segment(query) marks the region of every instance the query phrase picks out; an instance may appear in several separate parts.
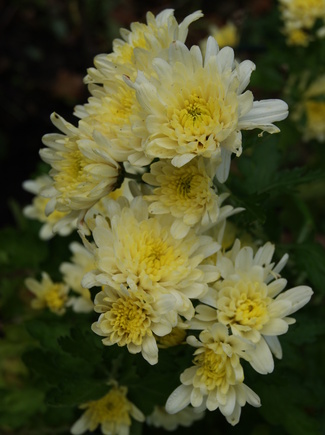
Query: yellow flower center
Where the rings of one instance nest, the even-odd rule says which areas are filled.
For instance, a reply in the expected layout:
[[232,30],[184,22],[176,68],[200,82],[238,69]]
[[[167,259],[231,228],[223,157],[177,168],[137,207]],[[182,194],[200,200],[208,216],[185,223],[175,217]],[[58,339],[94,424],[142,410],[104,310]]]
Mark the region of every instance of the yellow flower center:
[[318,128],[322,125],[322,129],[325,133],[324,118],[325,120],[325,102],[317,101],[308,101],[304,104],[306,104],[307,119],[308,125],[311,129]]
[[82,407],[88,407],[86,414],[89,419],[90,424],[89,425],[90,429],[95,429],[100,424],[107,422],[118,425],[122,424],[130,426],[131,424],[129,413],[131,409],[130,403],[120,389],[116,388],[112,388],[106,396],[96,401],[89,402]]
[[62,193],[62,197],[65,198],[69,196],[70,192],[77,188],[80,183],[87,181],[84,169],[88,162],[84,155],[80,151],[79,149],[72,149],[71,145],[67,150],[62,157],[60,164],[59,172],[53,177],[54,179],[56,189]]
[[227,355],[223,352],[219,353],[215,353],[211,348],[206,348],[204,352],[194,357],[194,364],[199,367],[196,373],[196,377],[198,377],[198,385],[204,383],[208,390],[212,390],[222,385],[227,377],[227,365],[229,364]]
[[225,287],[222,286],[218,296],[217,308],[219,309],[218,316],[218,320],[222,323],[228,325],[240,325],[244,327],[244,331],[251,329],[259,330],[269,321],[268,306],[272,299],[267,296],[267,285],[259,282],[245,281],[233,282],[225,281],[224,283]]
[[112,304],[112,308],[108,313],[112,330],[119,338],[122,345],[133,343],[137,345],[141,345],[144,337],[152,334],[150,327],[151,322],[146,304],[145,302],[139,299],[135,299],[131,298],[120,298]]
[[65,303],[67,300],[67,295],[63,293],[62,292],[62,284],[53,284],[49,290],[45,293],[44,298],[46,304],[50,310],[55,312],[56,311],[63,307]]
[[184,101],[184,108],[180,110],[175,109],[177,121],[184,129],[189,129],[195,136],[200,130],[201,124],[205,126],[209,125],[211,121],[211,111],[209,105],[205,100],[194,93],[195,94],[190,95],[189,99]]
[[182,266],[185,261],[180,251],[168,242],[168,240],[164,240],[160,237],[149,230],[142,232],[139,236],[138,240],[136,240],[136,251],[135,255],[137,256],[139,262],[138,273],[140,277],[142,270],[154,282],[160,281],[164,276],[168,276],[168,272],[176,270],[178,266]]

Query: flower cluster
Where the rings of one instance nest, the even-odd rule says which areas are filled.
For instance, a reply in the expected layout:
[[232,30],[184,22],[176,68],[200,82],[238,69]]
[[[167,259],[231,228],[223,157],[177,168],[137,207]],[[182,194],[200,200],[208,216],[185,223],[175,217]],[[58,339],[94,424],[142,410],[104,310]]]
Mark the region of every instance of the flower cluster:
[[[236,61],[233,49],[227,46],[221,49],[213,37],[207,39],[204,56],[198,46],[187,47],[185,43],[189,25],[203,15],[196,11],[178,25],[172,10],[168,9],[155,16],[148,12],[146,24],[134,23],[130,31],[121,30],[122,39],[114,40],[113,53],[99,55],[85,78],[91,95],[87,103],[76,107],[75,115],[80,119],[76,127],[54,113],[51,119],[60,132],[46,135],[43,139],[45,147],[40,152],[41,158],[51,166],[48,176],[25,185],[37,197],[24,213],[43,222],[41,237],[46,239],[56,234],[65,235],[77,228],[83,245],[74,241],[70,246],[73,255],[70,263],[64,262],[60,268],[64,283],[54,285],[45,272],[41,283],[29,278],[26,285],[36,297],[33,302],[34,308],[46,307],[60,315],[70,307],[76,312],[94,311],[99,317],[89,328],[102,338],[103,345],[125,347],[130,354],[140,354],[152,367],[159,362],[159,349],[186,343],[195,348],[193,366],[185,368],[180,378],[181,384],[169,397],[164,408],[159,404],[148,420],[149,424],[173,429],[179,424],[185,425],[202,417],[205,409],[212,411],[218,408],[231,424],[237,424],[244,403],[260,406],[259,397],[244,382],[243,360],[261,374],[273,372],[273,355],[281,359],[282,353],[278,336],[287,332],[294,319],[289,316],[308,302],[312,294],[310,287],[301,286],[284,291],[287,281],[279,275],[287,259],[285,255],[276,266],[273,260],[274,246],[268,242],[262,246],[246,247],[238,239],[226,247],[225,227],[229,217],[244,210],[226,203],[230,195],[218,191],[228,178],[233,155],[239,157],[243,151],[242,130],[256,129],[273,134],[280,131],[273,123],[285,119],[288,114],[287,103],[277,99],[255,101],[252,92],[246,89],[255,66],[250,60]],[[72,428],[73,435],[100,427],[103,434],[127,434],[131,423],[130,415],[142,422],[145,416],[126,398],[127,389],[114,385],[105,397],[81,405],[85,412]]]

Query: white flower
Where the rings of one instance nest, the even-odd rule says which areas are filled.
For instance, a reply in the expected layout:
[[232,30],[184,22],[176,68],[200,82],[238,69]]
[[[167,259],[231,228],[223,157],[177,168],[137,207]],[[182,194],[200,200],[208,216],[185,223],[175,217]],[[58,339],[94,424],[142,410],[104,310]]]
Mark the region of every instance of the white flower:
[[257,250],[255,256],[251,247],[240,248],[238,240],[232,251],[225,255],[217,253],[217,264],[221,277],[201,300],[205,305],[200,305],[196,307],[197,314],[192,325],[193,328],[203,329],[217,321],[230,328],[233,334],[251,341],[255,345],[250,363],[254,369],[260,373],[265,374],[273,371],[274,365],[271,350],[277,358],[282,358],[281,346],[277,336],[287,333],[289,325],[294,323],[295,319],[288,317],[306,304],[310,299],[313,292],[308,286],[301,286],[282,292],[288,282],[277,274],[283,268],[289,256],[284,256],[277,266],[271,262],[275,247],[269,242]]
[[173,310],[175,299],[167,295],[157,295],[153,296],[147,293],[138,287],[128,288],[121,286],[120,292],[108,286],[104,286],[102,291],[96,295],[94,303],[95,305],[94,310],[101,314],[97,322],[92,324],[92,330],[99,335],[105,337],[102,341],[104,345],[110,346],[116,344],[121,347],[125,345],[130,353],[135,354],[141,352],[144,359],[152,365],[158,363],[158,348],[154,334],[157,336],[163,336],[170,333],[172,328],[177,322],[177,318]]
[[194,422],[203,418],[205,414],[204,411],[199,411],[196,409],[189,406],[180,411],[175,414],[171,414],[167,413],[164,407],[160,406],[155,406],[153,412],[146,418],[146,422],[149,426],[160,427],[168,431],[172,431],[176,430],[179,426],[190,427]]
[[25,283],[26,287],[33,293],[35,297],[31,303],[32,308],[37,309],[42,309],[47,308],[54,313],[58,315],[63,315],[66,310],[66,305],[68,298],[69,287],[63,283],[56,283],[52,281],[50,277],[46,272],[42,272],[42,278],[40,282],[32,278],[26,278]]
[[167,60],[160,58],[154,59],[153,66],[158,78],[152,77],[148,79],[140,70],[134,83],[126,77],[126,82],[135,89],[141,108],[140,112],[134,115],[134,131],[141,137],[145,154],[152,158],[171,159],[173,166],[181,167],[198,155],[214,160],[216,164],[223,162],[216,173],[220,181],[224,181],[228,176],[231,152],[241,155],[242,150],[241,139],[241,130],[257,128],[273,133],[280,131],[271,123],[285,119],[288,113],[287,104],[280,100],[265,100],[253,102],[253,95],[249,90],[243,93],[249,82],[250,76],[255,66],[250,60],[238,63],[234,60],[233,48],[227,47],[220,50],[214,38],[210,37],[207,43],[206,55],[204,61],[199,47],[194,46],[189,50],[182,42],[176,41],[170,45]]
[[251,347],[240,338],[233,335],[229,336],[227,327],[220,324],[214,324],[210,330],[205,330],[201,332],[198,340],[193,336],[188,337],[187,342],[198,349],[194,353],[194,365],[183,372],[180,377],[182,383],[169,397],[166,404],[166,409],[168,413],[174,414],[182,410],[190,404],[194,407],[205,407],[212,412],[219,408],[221,412],[232,425],[237,424],[240,418],[241,408],[247,402],[256,407],[260,406],[259,397],[247,386],[243,383],[244,377],[243,369],[240,362],[240,358],[247,359],[246,352]]
[[137,286],[150,294],[167,294],[175,299],[174,311],[190,319],[194,313],[191,300],[203,296],[208,288],[208,283],[217,279],[215,267],[201,264],[204,259],[218,250],[221,246],[207,236],[197,235],[190,231],[185,239],[175,239],[169,231],[173,221],[172,217],[149,216],[147,203],[140,197],[135,198],[130,205],[126,199],[122,197],[116,201],[112,200],[107,201],[107,218],[99,215],[95,219],[96,225],[92,232],[95,245],[88,248],[94,252],[97,270],[89,273],[84,277],[82,284],[88,288],[95,286],[109,285],[119,291],[122,283],[126,287]]
[[79,296],[69,298],[67,305],[72,307],[75,312],[89,312],[93,310],[93,303],[91,299],[90,291],[81,285],[81,281],[84,275],[95,268],[95,262],[92,254],[84,246],[77,242],[72,242],[69,247],[73,254],[70,262],[65,262],[60,265],[60,272],[62,273],[64,282]]
[[42,190],[42,195],[50,199],[46,206],[45,213],[49,215],[56,210],[67,214],[66,219],[73,220],[92,206],[101,198],[114,189],[120,174],[120,167],[110,155],[109,146],[102,137],[93,138],[92,133],[82,121],[79,122],[79,128],[74,127],[54,113],[51,118],[54,125],[65,134],[48,134],[43,137],[43,141],[47,148],[41,149],[40,154],[43,160],[51,165],[50,175],[53,180],[52,186]]
[[[221,210],[222,201],[229,195],[225,194],[218,196],[214,187],[213,182],[207,171],[204,160],[201,158],[194,159],[180,168],[173,166],[170,161],[163,160],[152,164],[150,168],[150,173],[143,174],[143,180],[147,183],[155,187],[151,195],[145,195],[144,200],[152,202],[149,206],[149,212],[153,214],[162,215],[171,215],[176,218],[171,228],[172,235],[176,238],[182,238],[186,236],[190,228],[194,228],[202,232],[210,226],[220,221],[220,217],[224,215],[225,207]],[[230,207],[235,214],[239,209],[235,210],[228,205],[227,210]]]
[[[23,212],[26,217],[37,220],[43,223],[39,233],[41,240],[50,240],[55,234],[53,229],[58,223],[63,221],[67,214],[66,213],[54,210],[49,216],[44,213],[49,199],[42,196],[42,190],[52,186],[52,179],[47,175],[42,175],[33,180],[25,180],[22,187],[27,191],[35,195],[31,205],[24,206]],[[76,220],[66,222],[65,224],[60,226],[57,232],[60,236],[66,236],[76,229],[77,224]]]
[[131,422],[132,424],[131,417],[138,421],[143,422],[144,420],[144,415],[133,403],[128,400],[126,396],[127,392],[127,388],[114,385],[104,397],[83,404],[79,407],[86,410],[81,417],[75,422],[71,429],[71,433],[74,435],[80,435],[89,431],[93,432],[95,430],[100,426],[101,433],[105,435],[128,435],[130,430]]

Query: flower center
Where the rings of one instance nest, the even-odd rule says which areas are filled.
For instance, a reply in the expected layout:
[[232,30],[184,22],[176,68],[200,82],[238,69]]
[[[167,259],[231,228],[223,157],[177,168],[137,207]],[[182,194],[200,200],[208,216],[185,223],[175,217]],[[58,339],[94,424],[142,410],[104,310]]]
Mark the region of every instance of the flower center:
[[188,128],[194,133],[199,128],[201,124],[208,125],[211,120],[211,113],[208,106],[206,101],[202,98],[195,94],[192,94],[187,101],[185,100],[183,109],[179,111],[179,122],[184,128]]
[[219,294],[217,305],[217,308],[220,310],[218,314],[218,321],[227,325],[241,325],[246,328],[242,329],[244,330],[254,329],[258,330],[262,329],[263,325],[267,323],[269,319],[268,310],[268,306],[271,301],[271,298],[267,297],[267,285],[263,283],[247,281],[240,281],[235,283],[231,282],[225,282],[226,287],[222,288]]
[[53,177],[55,182],[55,187],[62,193],[63,197],[68,196],[73,189],[77,188],[78,184],[82,182],[85,177],[84,173],[84,169],[87,164],[87,160],[86,159],[79,149],[71,149],[71,146],[64,155],[64,159],[60,163],[59,172]]
[[137,249],[138,247],[139,269],[139,273],[142,270],[147,274],[152,281],[157,282],[171,270],[175,270],[179,264],[183,263],[180,253],[165,241],[155,235],[150,231],[145,231],[139,239]]
[[130,409],[130,405],[124,394],[116,388],[113,388],[107,395],[100,399],[96,401],[89,402],[88,404],[87,416],[90,420],[90,426],[96,427],[100,424],[105,422],[116,423],[117,425],[122,424],[129,425],[131,424],[131,420],[129,416]]
[[325,115],[325,102],[315,101],[307,101],[306,103],[306,107],[308,124],[312,129],[315,128],[316,124],[318,125],[316,126],[322,126],[324,131],[325,131],[324,123]]
[[123,342],[125,344],[133,343],[137,345],[141,345],[144,337],[151,334],[150,326],[151,322],[145,302],[139,299],[127,298],[120,298],[112,304],[112,308],[109,312],[109,319],[113,331]]
[[67,300],[67,295],[65,294],[60,294],[60,289],[61,291],[62,285],[60,284],[54,284],[49,291],[47,291],[44,297],[46,303],[50,310],[56,311],[63,307],[65,303]]
[[212,390],[219,386],[221,386],[227,376],[227,363],[228,357],[224,352],[220,353],[215,353],[211,348],[206,348],[204,352],[198,355],[194,359],[194,364],[199,366],[195,376],[199,377],[199,383],[204,383],[208,390]]

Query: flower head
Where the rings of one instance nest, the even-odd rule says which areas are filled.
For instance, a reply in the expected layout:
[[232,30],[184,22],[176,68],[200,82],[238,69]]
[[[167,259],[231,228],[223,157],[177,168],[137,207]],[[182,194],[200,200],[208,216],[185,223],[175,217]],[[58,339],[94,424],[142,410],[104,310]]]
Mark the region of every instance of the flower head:
[[37,309],[42,309],[47,308],[54,313],[58,315],[61,315],[65,313],[66,305],[68,298],[69,287],[63,283],[56,283],[52,281],[49,275],[43,271],[41,283],[32,278],[27,278],[25,281],[27,288],[34,294],[35,298],[31,303],[32,308]]
[[119,177],[120,167],[110,155],[108,143],[101,143],[102,138],[97,138],[97,143],[92,136],[92,131],[87,130],[87,126],[80,120],[79,129],[73,126],[54,113],[51,118],[53,123],[65,134],[48,134],[43,137],[43,141],[47,148],[41,149],[40,154],[43,160],[52,166],[50,172],[53,182],[49,188],[43,189],[42,194],[50,199],[45,210],[47,216],[56,210],[65,213],[72,220],[79,216],[80,212],[84,212],[97,202],[101,198],[113,190]]
[[140,422],[144,421],[144,415],[134,404],[127,399],[127,388],[114,385],[107,394],[100,399],[91,401],[81,405],[80,408],[85,410],[81,417],[75,422],[71,429],[71,433],[74,435],[79,435],[89,431],[93,432],[95,430],[100,426],[101,432],[105,435],[128,435],[132,421],[131,422],[131,417]]
[[236,243],[233,251],[224,256],[221,254],[217,254],[217,266],[220,271],[221,277],[201,300],[207,305],[197,305],[196,326],[200,329],[204,329],[208,325],[218,322],[230,328],[233,334],[240,336],[254,343],[254,354],[249,363],[260,373],[268,373],[273,371],[274,365],[271,350],[278,358],[282,356],[281,346],[277,336],[286,333],[290,324],[296,320],[288,316],[297,311],[309,301],[313,292],[309,287],[305,286],[296,287],[281,293],[288,282],[278,274],[287,261],[287,255],[283,257],[277,266],[271,263],[274,250],[274,246],[270,242],[258,249],[255,256],[251,247],[240,248],[240,244]]
[[248,343],[233,335],[228,335],[228,330],[226,326],[219,324],[215,324],[209,330],[205,330],[200,333],[199,340],[192,336],[187,339],[189,344],[197,348],[194,354],[194,365],[183,372],[180,377],[182,384],[169,397],[166,404],[167,412],[173,414],[180,411],[190,404],[194,407],[205,407],[211,411],[219,409],[232,425],[238,423],[242,406],[247,402],[254,406],[260,406],[260,401],[257,395],[243,383],[244,377],[243,369],[240,362],[240,358],[247,359],[246,352],[250,347]]
[[[171,228],[171,232],[175,238],[184,238],[191,228],[197,228],[202,231],[212,224],[216,224],[220,216],[224,217],[221,208],[221,204],[227,195],[222,195],[218,196],[208,173],[203,158],[194,159],[180,168],[173,166],[170,161],[160,161],[152,164],[150,168],[150,173],[143,174],[143,180],[147,183],[155,187],[151,195],[145,195],[144,199],[151,202],[149,206],[149,212],[153,214],[162,215],[171,215],[176,218]],[[238,211],[234,209],[234,213]]]
[[257,128],[273,133],[280,130],[271,123],[284,119],[288,113],[286,103],[280,100],[267,100],[253,103],[253,95],[249,90],[243,93],[256,66],[248,60],[238,64],[234,59],[234,52],[229,46],[220,50],[214,38],[210,37],[208,40],[206,53],[204,61],[198,47],[194,46],[189,50],[183,43],[176,41],[170,45],[167,60],[160,58],[154,59],[153,66],[158,78],[153,77],[149,80],[140,71],[134,83],[126,77],[126,82],[135,89],[141,108],[140,112],[134,115],[134,122],[136,126],[136,133],[141,137],[145,154],[151,158],[170,159],[174,166],[181,167],[197,156],[201,156],[212,159],[217,163],[223,162],[216,175],[223,181],[228,176],[231,152],[241,155],[241,130]]

